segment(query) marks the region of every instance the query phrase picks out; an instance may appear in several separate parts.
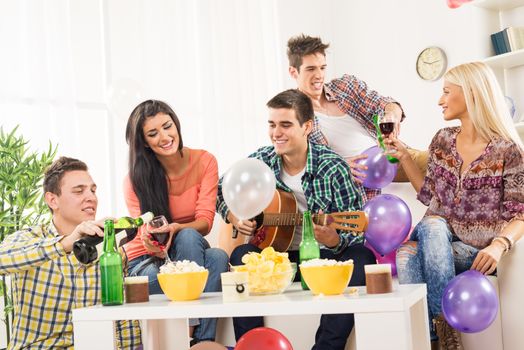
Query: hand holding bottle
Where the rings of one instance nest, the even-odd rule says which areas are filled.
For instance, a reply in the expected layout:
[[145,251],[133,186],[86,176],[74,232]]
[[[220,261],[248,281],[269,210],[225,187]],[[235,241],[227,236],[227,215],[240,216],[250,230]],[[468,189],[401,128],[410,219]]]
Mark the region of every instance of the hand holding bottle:
[[[78,261],[84,264],[88,264],[96,260],[100,255],[102,251],[103,231],[101,229],[104,223],[102,220],[94,222],[95,226],[100,226],[100,231],[95,227],[90,224],[81,223],[70,236],[62,241],[67,252],[66,246],[72,242],[72,250]],[[115,238],[118,247],[124,242],[134,239],[138,227],[150,221],[153,217],[152,212],[148,212],[135,219],[125,216],[116,220],[113,218],[104,218],[104,220],[111,219],[114,223],[113,228],[119,231]]]
[[73,246],[76,241],[84,237],[89,236],[96,236],[100,237],[100,242],[103,240],[104,232],[103,230],[105,218],[104,219],[95,221],[95,220],[84,221],[77,226],[71,233],[67,235],[60,241],[65,251],[69,253],[73,250]]

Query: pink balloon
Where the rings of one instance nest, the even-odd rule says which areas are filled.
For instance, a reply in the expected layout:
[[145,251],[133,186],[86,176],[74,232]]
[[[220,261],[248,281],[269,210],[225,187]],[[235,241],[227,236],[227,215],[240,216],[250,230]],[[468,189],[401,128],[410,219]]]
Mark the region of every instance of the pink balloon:
[[397,274],[396,259],[396,250],[394,250],[386,255],[382,255],[379,253],[366,241],[363,246],[365,246],[373,252],[377,260],[377,263],[382,264],[390,264],[391,268],[392,276],[396,276]]
[[447,6],[452,9],[455,9],[459,7],[465,3],[472,1],[473,0],[447,0]]
[[288,339],[281,333],[275,329],[264,327],[260,327],[251,330],[244,334],[238,341],[235,347],[235,350],[293,350],[292,346]]

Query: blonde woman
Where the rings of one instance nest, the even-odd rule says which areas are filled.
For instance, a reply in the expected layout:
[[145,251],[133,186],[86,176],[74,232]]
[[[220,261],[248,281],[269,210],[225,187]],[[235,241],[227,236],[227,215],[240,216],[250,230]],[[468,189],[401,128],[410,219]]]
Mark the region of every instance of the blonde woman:
[[428,288],[428,302],[430,321],[434,319],[435,330],[430,326],[432,340],[438,340],[442,349],[462,349],[458,332],[450,327],[441,316],[441,300],[444,288],[455,275],[469,269],[477,270],[485,274],[493,273],[504,254],[519,240],[524,231],[524,147],[512,122],[500,88],[491,69],[481,62],[461,64],[451,69],[444,75],[443,92],[439,102],[445,120],[460,120],[460,126],[441,129],[434,137],[429,147],[428,173],[424,177],[409,156],[402,142],[396,139],[387,140],[388,144],[399,151],[394,155],[399,159],[418,195],[418,199],[428,207],[426,214],[413,231],[409,241],[400,247],[397,253],[397,269],[400,283],[426,283]]

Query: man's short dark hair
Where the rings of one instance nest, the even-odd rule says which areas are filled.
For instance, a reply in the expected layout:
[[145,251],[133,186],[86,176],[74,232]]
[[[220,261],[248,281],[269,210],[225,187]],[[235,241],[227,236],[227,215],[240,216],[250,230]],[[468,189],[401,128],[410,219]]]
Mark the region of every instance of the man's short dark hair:
[[294,110],[297,118],[301,126],[308,121],[313,120],[314,116],[314,111],[312,103],[309,97],[297,89],[289,89],[278,94],[268,101],[266,105],[269,108],[277,109],[281,108],[290,109]]
[[305,34],[300,34],[300,35],[292,37],[288,41],[287,56],[288,54],[289,65],[299,70],[299,69],[302,64],[303,57],[309,55],[319,53],[325,56],[325,51],[329,46],[329,44],[323,44],[321,38],[317,37],[306,36]]
[[62,179],[66,172],[78,170],[84,171],[88,171],[87,165],[83,162],[77,159],[66,157],[61,157],[55,161],[45,170],[43,185],[44,193],[50,192],[60,196],[61,192],[60,183]]

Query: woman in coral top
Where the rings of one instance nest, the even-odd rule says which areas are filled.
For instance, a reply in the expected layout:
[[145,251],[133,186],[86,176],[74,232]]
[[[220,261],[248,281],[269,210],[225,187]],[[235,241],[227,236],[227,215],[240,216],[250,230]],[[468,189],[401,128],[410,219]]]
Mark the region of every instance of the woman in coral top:
[[[136,217],[142,213],[150,211],[157,215],[164,215],[169,222],[170,238],[165,248],[150,239],[150,235],[144,230],[132,241],[125,246],[129,261],[129,275],[149,276],[149,289],[151,294],[158,294],[162,293],[156,276],[167,252],[172,261],[187,260],[193,261],[209,270],[209,275],[204,292],[221,291],[220,274],[228,270],[228,256],[223,250],[210,247],[204,236],[210,232],[214,219],[218,177],[218,168],[216,158],[207,151],[187,148],[183,146],[179,119],[167,103],[155,100],[148,100],[138,105],[132,112],[127,123],[126,138],[129,148],[129,173],[124,182],[124,191],[126,203],[131,216]],[[202,319],[194,331],[193,337],[195,341],[214,340],[216,328],[216,319]],[[197,325],[199,320],[192,320],[191,325]]]
[[451,69],[444,75],[443,94],[439,101],[445,121],[458,120],[461,126],[444,128],[437,132],[429,147],[429,160],[427,174],[423,176],[408,155],[402,143],[397,140],[387,140],[389,144],[399,151],[392,155],[399,159],[418,194],[418,199],[428,207],[426,214],[414,229],[409,241],[399,248],[396,259],[400,283],[427,283],[429,316],[434,319],[435,329],[431,331],[432,341],[438,339],[441,349],[462,349],[458,332],[450,327],[441,315],[441,301],[444,288],[456,274],[472,269],[488,274],[493,273],[504,254],[518,241],[524,232],[524,148],[511,119],[501,90],[491,69],[481,62],[461,64]]

